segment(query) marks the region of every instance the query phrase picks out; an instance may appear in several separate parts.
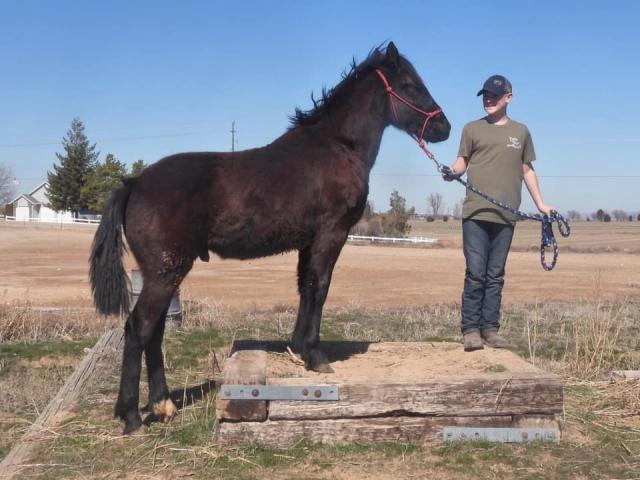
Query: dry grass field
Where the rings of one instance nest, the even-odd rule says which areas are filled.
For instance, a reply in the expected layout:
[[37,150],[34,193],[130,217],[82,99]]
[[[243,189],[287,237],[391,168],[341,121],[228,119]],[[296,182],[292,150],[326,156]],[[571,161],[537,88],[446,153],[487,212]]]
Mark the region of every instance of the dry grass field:
[[[571,301],[589,298],[596,283],[603,297],[621,300],[640,294],[640,222],[608,223],[576,223],[569,239],[559,238],[560,252],[559,264],[553,272],[544,272],[539,263],[539,223],[525,222],[517,227],[513,250],[508,261],[504,302],[518,304],[539,301]],[[414,222],[413,234],[438,238],[443,248],[413,248],[395,246],[347,245],[337,263],[327,303],[328,308],[352,305],[381,306],[415,306],[427,304],[458,302],[464,274],[464,260],[461,249],[461,230],[458,222]],[[34,307],[92,307],[87,274],[89,251],[95,227],[30,225],[0,222],[0,302],[27,301]],[[214,256],[208,264],[198,260],[182,286],[187,298],[234,309],[267,308],[282,304],[297,306],[296,277],[297,254],[292,253],[248,261],[221,260]],[[129,270],[136,267],[129,255],[125,260]]]
[[[566,385],[561,444],[520,446],[482,443],[430,446],[396,443],[379,445],[357,444],[325,446],[301,443],[285,451],[250,444],[224,449],[212,443],[211,430],[215,416],[213,392],[183,409],[171,425],[154,424],[135,437],[120,437],[120,423],[110,418],[119,376],[119,359],[106,359],[98,378],[93,379],[87,394],[65,421],[44,435],[22,476],[32,478],[345,478],[638,478],[640,467],[640,385],[638,381],[610,382],[610,370],[640,369],[640,223],[595,223],[577,222],[569,239],[559,238],[560,261],[553,273],[541,270],[538,254],[539,224],[519,224],[507,268],[502,329],[516,352],[537,366],[561,375]],[[87,258],[95,227],[30,225],[0,222],[0,460],[4,457],[98,337],[109,328],[120,325],[120,319],[97,317],[92,310],[87,274]],[[323,339],[410,341],[459,341],[459,300],[464,271],[459,222],[414,222],[412,234],[439,238],[439,246],[428,248],[347,244],[335,270],[322,328]],[[182,286],[183,327],[168,334],[165,345],[169,384],[181,397],[184,388],[207,384],[233,338],[286,339],[295,319],[297,300],[295,281],[296,255],[285,255],[243,262],[213,258],[209,264],[198,262]],[[136,268],[131,258],[126,259],[128,269]]]

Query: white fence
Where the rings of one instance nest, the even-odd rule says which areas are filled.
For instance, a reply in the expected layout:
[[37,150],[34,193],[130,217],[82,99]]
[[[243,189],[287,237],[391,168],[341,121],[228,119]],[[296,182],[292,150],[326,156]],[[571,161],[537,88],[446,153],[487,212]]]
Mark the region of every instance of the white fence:
[[[357,235],[349,235],[347,240],[354,241],[363,241],[393,243],[434,244],[438,242],[438,240],[434,238],[422,237],[406,237],[408,238],[394,237],[364,236]],[[25,218],[18,218],[14,216],[5,216],[5,221],[28,223],[69,224],[96,225],[100,223],[100,220],[94,219],[61,219],[57,220],[49,219],[42,219],[34,217],[29,219]]]
[[14,216],[5,216],[5,221],[12,222],[30,223],[53,224],[75,224],[92,225],[96,225],[100,223],[100,220],[88,219],[82,219],[78,218],[74,219],[52,219],[48,218],[42,219],[37,217],[25,218],[18,218]]
[[390,237],[365,236],[355,235],[349,235],[347,240],[356,241],[362,241],[379,242],[402,243],[411,243],[418,244],[425,243],[429,244],[433,243],[437,243],[438,240],[434,238],[420,237],[410,237],[406,238]]

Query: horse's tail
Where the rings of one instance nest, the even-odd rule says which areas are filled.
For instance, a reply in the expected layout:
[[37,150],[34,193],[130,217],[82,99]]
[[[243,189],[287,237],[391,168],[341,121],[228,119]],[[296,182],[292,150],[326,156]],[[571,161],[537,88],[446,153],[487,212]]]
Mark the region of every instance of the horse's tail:
[[114,190],[104,209],[101,221],[94,237],[90,258],[90,269],[89,273],[94,302],[97,310],[104,315],[117,314],[128,314],[130,306],[129,293],[129,280],[123,265],[122,256],[125,249],[122,233],[125,208],[129,198],[132,186],[131,180],[124,180],[124,185]]

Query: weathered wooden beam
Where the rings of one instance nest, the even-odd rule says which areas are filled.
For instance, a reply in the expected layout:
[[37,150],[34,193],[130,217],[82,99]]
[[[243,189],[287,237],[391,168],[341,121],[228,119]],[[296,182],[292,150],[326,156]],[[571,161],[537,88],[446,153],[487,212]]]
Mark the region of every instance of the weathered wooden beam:
[[611,372],[611,376],[613,380],[633,380],[640,379],[640,370],[619,370]]
[[[443,426],[504,427],[516,427],[513,417],[506,415],[496,416],[454,417],[386,417],[324,420],[320,421],[308,420],[289,420],[258,422],[242,422],[238,423],[226,422],[216,423],[215,436],[217,443],[225,445],[244,443],[256,443],[283,448],[291,445],[303,438],[312,442],[330,443],[356,441],[377,442],[397,442],[428,443],[441,441]],[[548,417],[549,421],[554,417]]]
[[[263,350],[237,350],[225,361],[220,379],[221,384],[264,385],[266,380],[266,372],[267,352]],[[225,400],[219,391],[216,401],[217,418],[228,420],[263,421],[267,419],[267,401],[241,400]]]
[[[269,420],[325,419],[367,417],[400,413],[430,416],[467,416],[539,414],[554,414],[562,411],[563,399],[563,387],[559,378],[550,374],[522,373],[518,374],[489,374],[471,377],[456,377],[423,384],[375,384],[339,384],[340,400],[336,402],[292,401],[271,401],[269,405]],[[298,385],[310,382],[309,378],[268,378],[268,383],[284,385]]]
[[63,413],[70,411],[73,405],[79,397],[84,387],[101,361],[108,357],[112,357],[122,350],[123,336],[123,329],[113,329],[103,335],[96,344],[87,354],[64,385],[41,413],[25,434],[12,449],[0,464],[0,479],[7,480],[14,478],[19,474],[23,463],[27,460],[38,443],[42,438],[47,436],[63,417]]

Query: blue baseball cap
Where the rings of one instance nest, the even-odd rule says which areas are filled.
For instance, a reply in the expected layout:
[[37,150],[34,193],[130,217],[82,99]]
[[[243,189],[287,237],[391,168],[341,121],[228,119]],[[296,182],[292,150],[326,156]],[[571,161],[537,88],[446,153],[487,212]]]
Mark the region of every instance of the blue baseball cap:
[[500,75],[491,75],[485,82],[481,90],[477,93],[477,97],[481,95],[486,91],[501,96],[508,93],[512,93],[512,86],[510,82],[504,76]]

